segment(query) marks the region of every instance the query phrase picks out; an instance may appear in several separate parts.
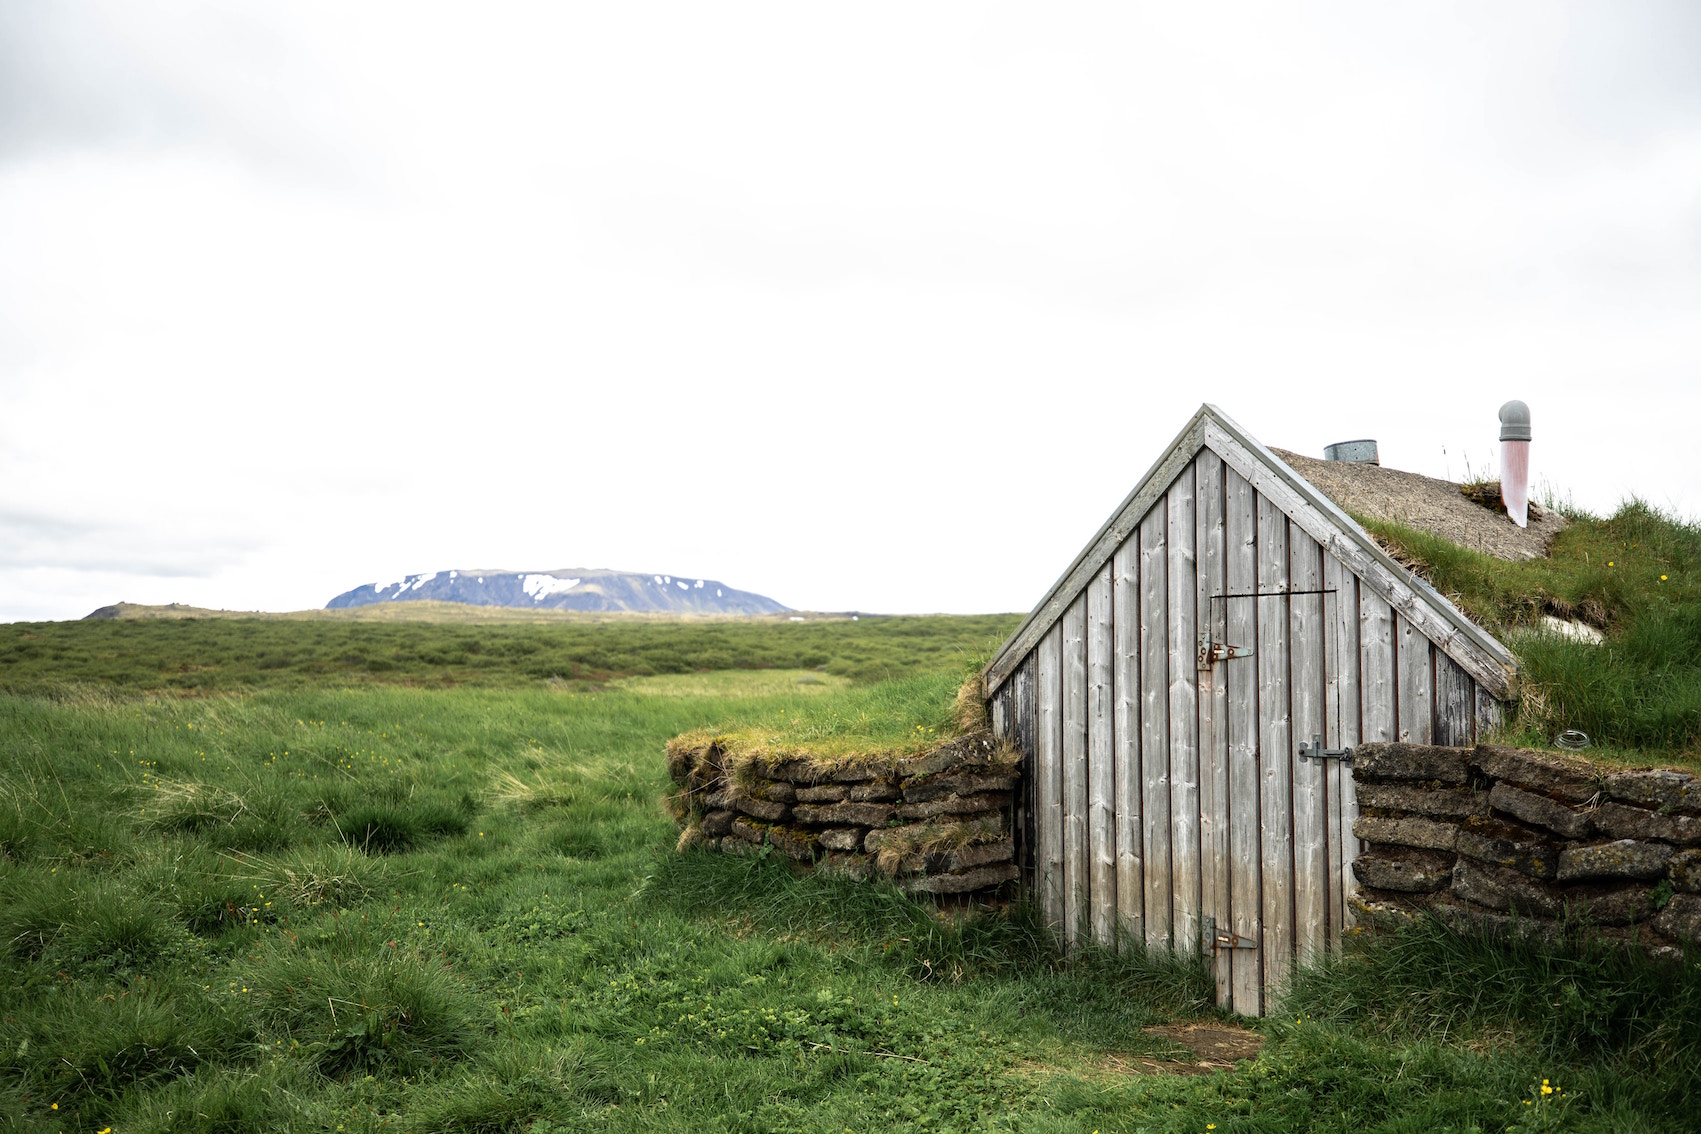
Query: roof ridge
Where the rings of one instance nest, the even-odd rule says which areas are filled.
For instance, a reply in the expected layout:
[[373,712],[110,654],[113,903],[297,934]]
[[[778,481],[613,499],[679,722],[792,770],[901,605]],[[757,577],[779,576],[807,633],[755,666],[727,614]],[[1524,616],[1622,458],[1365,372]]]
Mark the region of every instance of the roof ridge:
[[1508,698],[1515,691],[1517,659],[1500,642],[1466,616],[1439,591],[1388,555],[1354,519],[1214,404],[1204,403],[1047,593],[988,662],[984,670],[989,697],[1045,632],[1072,604],[1158,498],[1203,449],[1209,448],[1318,542],[1493,694]]

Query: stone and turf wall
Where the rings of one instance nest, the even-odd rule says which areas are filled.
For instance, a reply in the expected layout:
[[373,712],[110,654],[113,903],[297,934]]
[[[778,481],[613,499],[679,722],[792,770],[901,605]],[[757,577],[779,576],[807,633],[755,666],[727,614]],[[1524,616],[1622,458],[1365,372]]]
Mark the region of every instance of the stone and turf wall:
[[860,880],[887,876],[914,893],[963,894],[994,890],[1017,878],[1012,827],[1019,754],[977,731],[910,759],[878,756],[828,760],[799,757],[744,757],[697,733],[677,738],[668,745],[669,773],[680,790],[670,798],[676,818],[684,825],[679,844],[741,854],[756,853],[765,845],[795,861]]
[[1622,769],[1556,753],[1488,745],[1459,748],[1370,743],[1355,749],[1352,769],[1360,813],[1353,832],[1370,846],[1353,864],[1362,889],[1358,912],[1374,922],[1425,907],[1452,924],[1496,934],[1548,937],[1581,933],[1639,943],[1658,956],[1680,956],[1679,942],[1701,942],[1701,779],[1683,771]]

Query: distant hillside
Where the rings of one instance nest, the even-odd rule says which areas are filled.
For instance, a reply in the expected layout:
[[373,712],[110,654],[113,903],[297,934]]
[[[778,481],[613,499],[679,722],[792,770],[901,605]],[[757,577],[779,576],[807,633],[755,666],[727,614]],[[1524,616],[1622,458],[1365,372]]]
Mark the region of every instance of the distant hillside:
[[601,612],[609,611],[754,615],[783,613],[791,609],[767,597],[731,588],[714,580],[581,569],[529,572],[459,569],[408,576],[398,581],[363,585],[332,598],[326,609],[341,609],[384,603],[428,601],[517,608]]

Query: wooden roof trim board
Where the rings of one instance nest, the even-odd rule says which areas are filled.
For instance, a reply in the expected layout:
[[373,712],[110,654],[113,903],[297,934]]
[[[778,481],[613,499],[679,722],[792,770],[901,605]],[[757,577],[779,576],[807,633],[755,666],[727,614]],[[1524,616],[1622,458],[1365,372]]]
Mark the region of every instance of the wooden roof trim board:
[[996,690],[1083,589],[1200,450],[1210,448],[1458,664],[1490,693],[1503,700],[1513,695],[1517,676],[1517,661],[1504,646],[1471,621],[1436,590],[1390,558],[1353,519],[1212,404],[1203,405],[1120,506],[983,670],[988,694]]

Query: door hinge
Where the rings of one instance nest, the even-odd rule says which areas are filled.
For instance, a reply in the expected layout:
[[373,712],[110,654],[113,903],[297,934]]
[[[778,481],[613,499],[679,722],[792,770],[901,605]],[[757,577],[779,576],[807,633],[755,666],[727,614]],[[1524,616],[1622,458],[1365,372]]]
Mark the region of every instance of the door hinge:
[[1249,657],[1255,652],[1251,646],[1235,646],[1213,641],[1210,631],[1203,631],[1198,636],[1198,669],[1208,670],[1216,663],[1227,659]]
[[1302,741],[1298,749],[1299,758],[1303,761],[1316,760],[1321,762],[1337,758],[1346,764],[1351,764],[1353,759],[1353,750],[1350,745],[1339,749],[1327,749],[1323,747],[1323,741],[1321,735],[1315,735],[1309,745]]
[[1229,932],[1217,930],[1214,918],[1206,917],[1201,920],[1204,939],[1212,952],[1225,949],[1245,949],[1256,950],[1259,946],[1254,939],[1245,937]]

